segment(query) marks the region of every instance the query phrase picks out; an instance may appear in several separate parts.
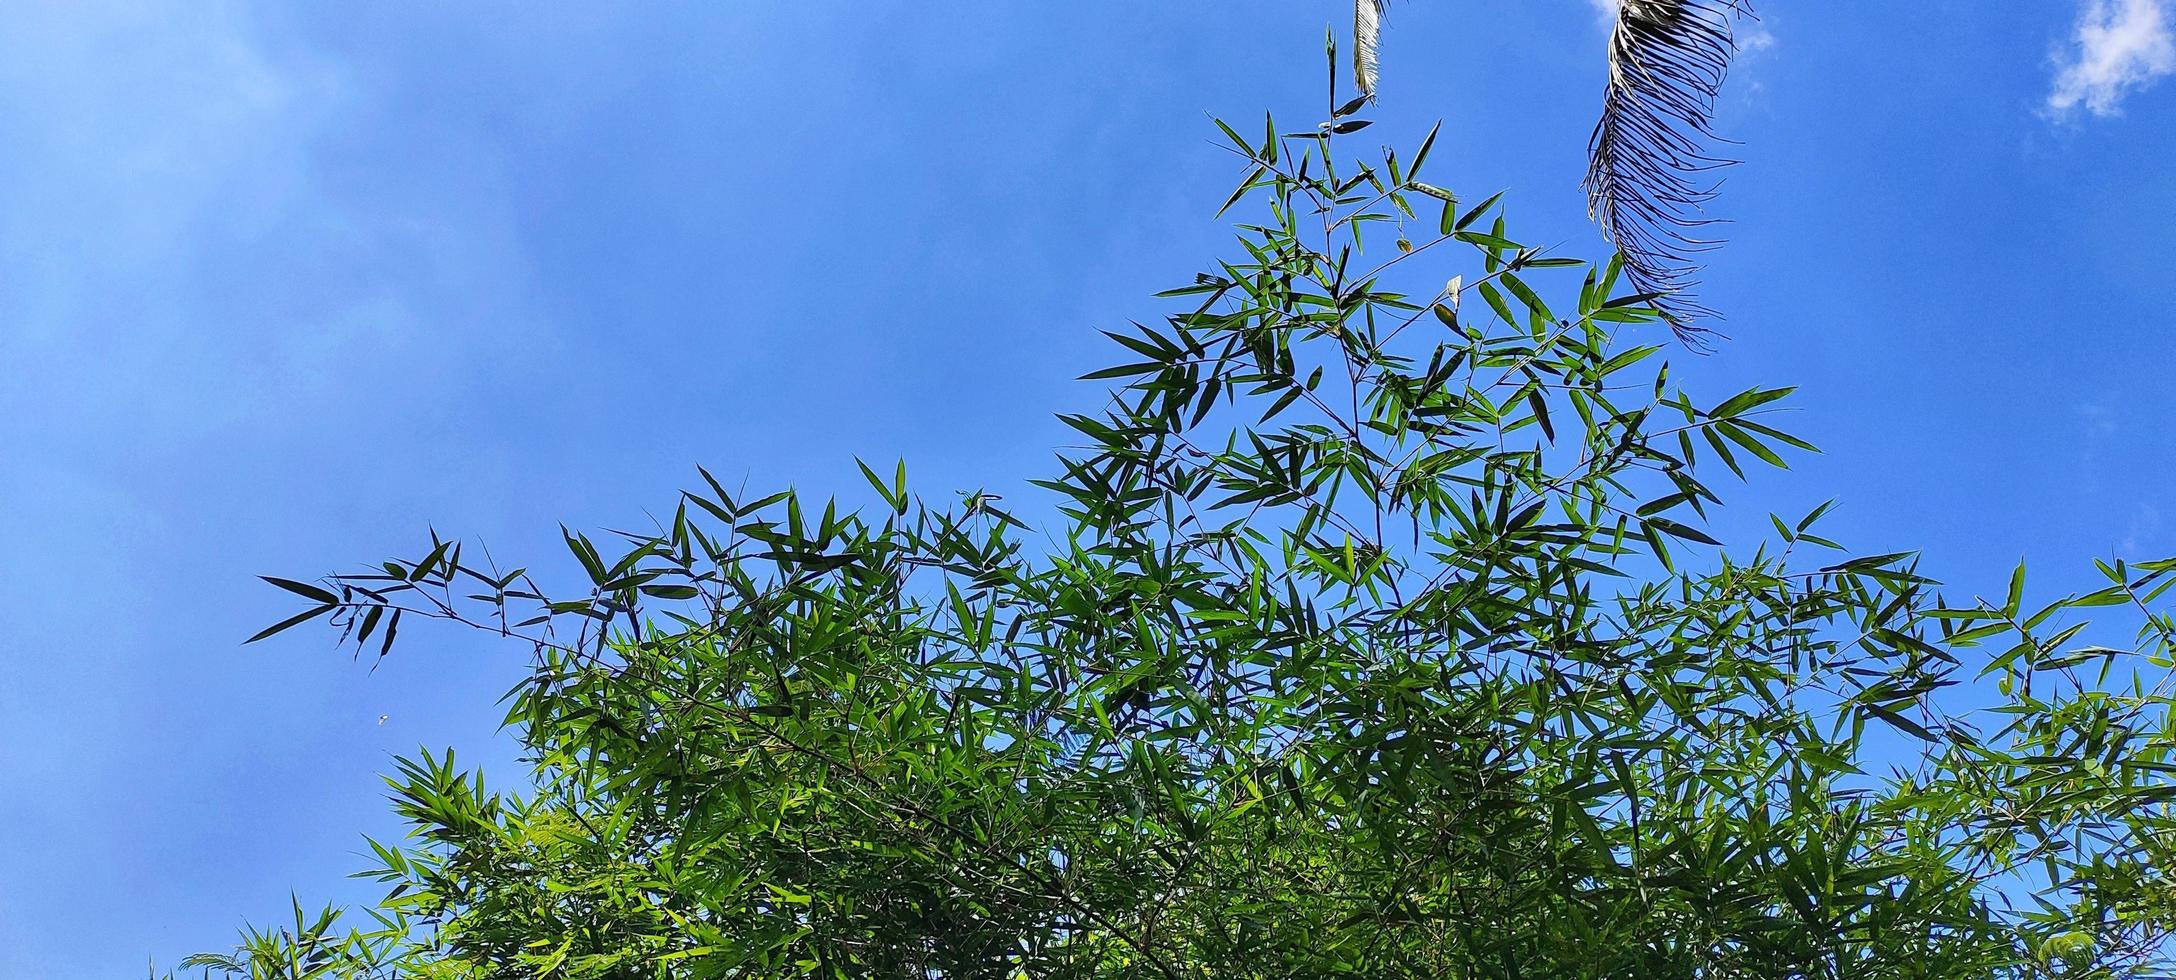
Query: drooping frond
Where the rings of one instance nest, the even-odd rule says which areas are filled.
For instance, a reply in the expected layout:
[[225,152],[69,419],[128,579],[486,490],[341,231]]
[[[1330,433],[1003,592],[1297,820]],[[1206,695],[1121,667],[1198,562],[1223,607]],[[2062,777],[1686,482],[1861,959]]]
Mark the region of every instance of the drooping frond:
[[1354,78],[1360,95],[1372,102],[1375,98],[1378,76],[1378,52],[1381,20],[1389,0],[1355,0],[1354,37]]
[[1638,292],[1662,294],[1656,301],[1680,337],[1689,338],[1706,331],[1699,321],[1714,315],[1689,295],[1698,271],[1693,256],[1717,244],[1697,230],[1718,220],[1704,215],[1702,206],[1714,197],[1717,184],[1708,174],[1732,162],[1708,153],[1714,103],[1736,49],[1732,16],[1751,16],[1750,0],[1620,0],[1608,51],[1608,79],[1602,112],[1591,137],[1589,167],[1585,182],[1591,216],[1623,255],[1626,279]]

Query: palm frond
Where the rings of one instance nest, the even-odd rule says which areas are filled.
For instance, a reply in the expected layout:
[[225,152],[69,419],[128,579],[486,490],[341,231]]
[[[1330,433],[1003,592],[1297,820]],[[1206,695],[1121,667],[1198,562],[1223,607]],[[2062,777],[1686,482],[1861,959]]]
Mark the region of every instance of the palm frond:
[[1625,278],[1638,292],[1660,294],[1656,302],[1681,338],[1690,339],[1708,330],[1701,322],[1715,315],[1691,296],[1699,268],[1693,257],[1719,243],[1698,230],[1717,221],[1702,212],[1718,188],[1709,173],[1734,161],[1710,155],[1705,146],[1715,138],[1711,125],[1715,100],[1737,49],[1732,27],[1732,16],[1751,16],[1750,0],[1620,0],[1608,52],[1608,80],[1602,111],[1590,141],[1586,188],[1591,216],[1624,257]]
[[1375,99],[1379,71],[1378,58],[1381,20],[1389,0],[1355,0],[1354,35],[1354,79],[1361,96],[1372,103]]

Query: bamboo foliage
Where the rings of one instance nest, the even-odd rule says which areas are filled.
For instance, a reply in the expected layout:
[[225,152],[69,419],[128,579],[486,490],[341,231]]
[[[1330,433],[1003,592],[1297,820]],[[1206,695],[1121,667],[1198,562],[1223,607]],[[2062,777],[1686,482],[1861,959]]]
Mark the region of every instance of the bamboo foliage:
[[449,623],[531,657],[506,702],[528,769],[502,789],[442,752],[404,759],[389,780],[406,841],[372,842],[360,873],[386,890],[361,916],[303,912],[193,966],[244,978],[1184,978],[2068,978],[2166,975],[2176,920],[2175,560],[2102,563],[2094,592],[2032,598],[2023,569],[1986,597],[1948,597],[1909,554],[1848,552],[1811,514],[1721,520],[1733,481],[1812,449],[1778,426],[1786,387],[1699,398],[1668,362],[1664,312],[1627,281],[1627,260],[1584,263],[1523,242],[1498,208],[1425,181],[1433,131],[1412,151],[1340,157],[1342,135],[1370,126],[1352,103],[1311,126],[1219,127],[1242,174],[1229,201],[1238,244],[1165,292],[1157,315],[1113,332],[1104,408],[1059,417],[1074,436],[1022,501],[919,492],[904,466],[863,466],[853,502],[732,490],[707,471],[647,529],[562,536],[558,567],[507,568],[436,534],[403,556],[320,578],[270,580],[302,607],[261,637],[316,621],[367,657],[408,654],[416,626]]

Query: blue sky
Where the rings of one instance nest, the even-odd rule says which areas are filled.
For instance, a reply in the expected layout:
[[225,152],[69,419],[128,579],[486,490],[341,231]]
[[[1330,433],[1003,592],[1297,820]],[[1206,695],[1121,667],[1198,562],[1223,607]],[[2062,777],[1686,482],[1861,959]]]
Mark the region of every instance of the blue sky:
[[[288,897],[355,899],[360,833],[391,831],[377,777],[393,753],[449,745],[512,774],[493,699],[521,674],[523,651],[429,630],[373,673],[306,629],[245,649],[238,641],[290,606],[254,574],[309,574],[412,549],[430,527],[486,540],[500,556],[557,556],[556,525],[626,525],[669,503],[698,463],[754,486],[854,492],[853,457],[907,457],[921,487],[1017,489],[1067,437],[1051,416],[1098,400],[1075,376],[1109,362],[1096,330],[1159,311],[1147,294],[1182,282],[1229,241],[1210,215],[1235,176],[1206,115],[1315,121],[1323,28],[1347,15],[1342,2],[587,5],[207,3],[0,2],[0,586],[0,977],[123,975],[227,940],[242,919],[280,913]],[[2176,67],[2169,0],[2049,0],[2028,4],[1770,0],[1722,105],[1722,128],[1745,143],[1718,210],[1737,221],[1704,291],[1732,339],[1677,370],[1697,391],[1800,384],[1793,427],[1827,450],[1737,491],[1735,523],[1840,498],[1830,533],[1868,551],[1926,549],[1928,568],[1964,592],[1994,592],[2022,556],[2048,591],[2085,584],[2093,557],[2176,554],[2176,356],[2176,220]],[[1591,0],[1398,3],[1386,31],[1378,134],[1406,144],[1444,117],[1433,179],[1472,195],[1506,189],[1515,226],[1572,254],[1599,254],[1575,187],[1600,80],[1601,23]]]

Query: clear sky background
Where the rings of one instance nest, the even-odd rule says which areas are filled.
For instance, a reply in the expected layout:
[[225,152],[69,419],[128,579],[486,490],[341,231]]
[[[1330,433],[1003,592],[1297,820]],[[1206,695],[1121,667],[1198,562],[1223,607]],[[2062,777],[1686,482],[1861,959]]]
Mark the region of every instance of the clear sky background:
[[[1230,248],[1212,213],[1237,176],[1206,115],[1317,121],[1323,27],[1346,29],[1346,0],[683,4],[679,5],[98,3],[0,2],[0,978],[140,975],[304,900],[359,899],[360,834],[393,832],[378,778],[394,753],[447,745],[513,775],[494,699],[522,675],[524,650],[429,629],[373,673],[308,628],[244,649],[238,641],[294,607],[254,574],[304,576],[415,549],[430,527],[483,539],[513,563],[559,561],[556,524],[626,526],[669,506],[698,463],[751,487],[856,492],[853,456],[908,459],[918,487],[1018,489],[1068,437],[1051,413],[1094,405],[1098,388],[1069,379],[1111,362],[1096,329],[1161,312],[1149,298]],[[2176,555],[2176,275],[2176,57],[2169,0],[1768,0],[1720,113],[1743,158],[1717,210],[1738,221],[1707,277],[1731,340],[1677,368],[1696,392],[1800,384],[1791,428],[1827,450],[1737,491],[1732,528],[1839,497],[1829,532],[1863,551],[1925,549],[1928,569],[1964,593],[1994,593],[2021,556],[2048,592],[2087,584],[2091,557]],[[1601,80],[1602,28],[1591,0],[1418,0],[1393,6],[1385,35],[1383,101],[1372,133],[1407,146],[1444,117],[1431,179],[1474,197],[1505,188],[1516,228],[1575,255],[1600,255],[1576,186]]]

